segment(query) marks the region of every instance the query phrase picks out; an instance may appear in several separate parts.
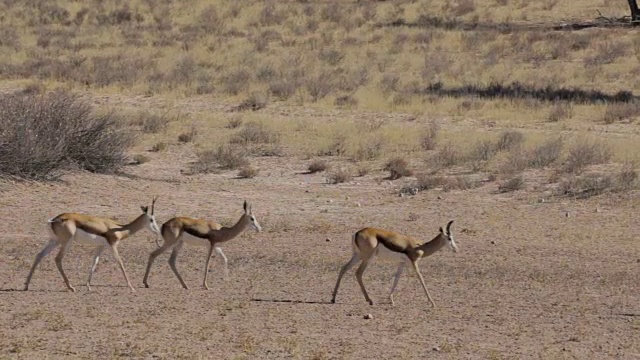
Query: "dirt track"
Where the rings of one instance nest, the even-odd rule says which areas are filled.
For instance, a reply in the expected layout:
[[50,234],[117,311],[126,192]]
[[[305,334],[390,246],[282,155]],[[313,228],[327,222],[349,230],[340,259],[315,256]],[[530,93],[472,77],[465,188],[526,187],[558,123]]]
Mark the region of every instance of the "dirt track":
[[[469,191],[431,191],[408,197],[397,197],[398,184],[375,181],[385,174],[373,173],[351,184],[326,185],[323,175],[299,175],[306,163],[285,158],[257,161],[260,168],[280,169],[249,180],[234,180],[232,174],[186,177],[179,175],[180,163],[156,160],[127,170],[133,178],[82,174],[68,176],[58,184],[5,184],[0,215],[4,237],[0,267],[0,358],[93,358],[98,357],[175,358],[640,358],[640,308],[638,304],[640,256],[636,247],[640,226],[637,220],[638,194],[627,194],[626,198],[600,197],[582,201],[553,200],[540,203],[532,193],[496,194],[492,185]],[[139,206],[150,202],[152,194],[162,194],[157,206],[159,222],[176,215],[210,217],[229,225],[241,215],[243,198],[252,201],[254,212],[265,230],[260,234],[247,233],[223,247],[230,261],[230,280],[222,281],[219,258],[212,260],[210,291],[201,290],[205,249],[185,248],[177,263],[190,289],[184,291],[168,267],[166,253],[155,262],[147,290],[141,284],[148,253],[156,247],[151,233],[141,233],[123,243],[120,250],[137,291],[131,294],[110,253],[105,255],[94,278],[95,290],[89,294],[84,286],[93,250],[76,244],[65,258],[65,268],[78,293],[67,293],[51,256],[42,262],[27,293],[20,290],[35,255],[45,243],[43,227],[47,218],[71,210],[129,219],[138,215]],[[406,272],[400,283],[395,307],[389,306],[387,298],[395,266],[375,262],[365,274],[365,282],[376,305],[366,305],[351,271],[345,278],[336,305],[327,303],[340,266],[350,257],[350,233],[369,224],[429,239],[450,219],[455,219],[453,230],[461,252],[441,251],[422,262],[422,269],[438,308],[432,311],[415,275]],[[187,151],[176,148],[158,156],[188,157]],[[371,312],[373,320],[362,318]]]

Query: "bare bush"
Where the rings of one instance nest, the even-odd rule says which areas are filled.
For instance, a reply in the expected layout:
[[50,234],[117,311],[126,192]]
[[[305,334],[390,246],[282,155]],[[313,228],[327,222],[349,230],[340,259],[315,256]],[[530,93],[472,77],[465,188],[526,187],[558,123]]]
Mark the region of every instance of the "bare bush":
[[256,111],[264,108],[267,106],[268,100],[266,95],[262,93],[256,92],[252,92],[249,97],[242,101],[242,103],[238,105],[235,109],[237,111],[244,111],[249,110]]
[[142,131],[145,133],[157,133],[161,131],[165,131],[169,122],[172,120],[167,114],[160,114],[148,112],[145,111],[138,114],[137,122],[135,123],[142,127]]
[[441,176],[435,176],[429,175],[425,173],[421,173],[417,175],[417,181],[416,185],[417,189],[421,191],[425,190],[429,190],[440,186],[445,183],[445,178]]
[[492,140],[488,139],[484,139],[477,142],[471,149],[467,157],[468,160],[475,163],[488,162],[497,152],[497,146]]
[[420,144],[423,150],[427,151],[436,149],[437,137],[439,128],[438,124],[433,120],[431,120],[426,128],[420,138]]
[[339,168],[329,173],[327,177],[327,182],[331,184],[335,184],[342,183],[350,181],[352,177],[350,173],[347,169],[341,168]]
[[279,142],[280,138],[278,134],[263,124],[255,122],[249,122],[244,124],[242,129],[230,139],[230,143],[246,145],[255,144],[274,144]]
[[249,165],[247,165],[240,169],[238,173],[238,177],[241,178],[253,178],[259,174],[259,170]]
[[512,175],[520,172],[526,169],[530,162],[529,156],[522,148],[518,147],[513,149],[507,154],[506,158],[498,167],[498,173],[506,175]]
[[178,135],[178,141],[181,143],[188,143],[193,142],[198,133],[196,128],[194,127],[196,126],[192,126],[190,129]]
[[362,142],[361,142],[354,155],[354,160],[358,161],[369,160],[374,160],[380,157],[384,151],[386,144],[386,139],[380,135],[373,138],[370,138]]
[[571,118],[573,115],[573,109],[572,105],[568,102],[561,102],[554,104],[551,108],[547,117],[547,121],[552,122],[559,122],[559,121]]
[[495,145],[497,151],[508,151],[520,147],[524,142],[525,138],[524,134],[518,131],[514,130],[508,130],[501,133]]
[[564,140],[560,137],[549,139],[543,143],[537,146],[532,149],[529,155],[529,165],[536,168],[540,168],[548,166],[554,163],[560,158],[564,144]]
[[219,169],[228,170],[238,169],[249,165],[249,162],[245,156],[244,150],[237,146],[230,146],[220,145],[217,149],[213,149],[202,151],[197,154],[198,158],[196,162],[192,166],[192,171],[195,173],[210,173],[215,172]]
[[600,141],[594,140],[582,140],[584,141],[579,141],[570,148],[562,168],[563,172],[577,174],[582,172],[584,168],[590,165],[605,163],[612,157],[612,149],[606,144]]
[[342,134],[337,134],[332,143],[325,148],[318,151],[318,156],[342,156],[346,154],[347,148],[347,137]]
[[573,176],[560,182],[557,190],[560,195],[570,196],[578,198],[586,198],[604,193],[606,191],[611,189],[614,183],[612,176],[598,173],[591,173],[581,176]]
[[629,190],[633,189],[637,187],[637,183],[639,176],[638,172],[633,164],[629,163],[625,163],[616,177],[616,185],[618,189],[623,190]]
[[519,175],[512,178],[511,178],[499,186],[498,191],[502,193],[515,191],[518,190],[522,189],[524,186],[524,180],[522,175]]
[[467,190],[475,188],[481,186],[481,182],[474,178],[467,176],[454,176],[446,178],[442,184],[443,190],[447,191],[456,190]]
[[450,167],[458,164],[462,157],[459,150],[450,142],[448,142],[441,147],[429,160],[432,166],[436,167],[437,169]]
[[383,169],[390,172],[389,179],[394,180],[404,177],[413,175],[413,173],[409,167],[408,162],[404,159],[400,157],[396,157],[388,161]]
[[328,164],[323,160],[315,160],[309,164],[307,168],[308,172],[312,174],[315,173],[321,172],[327,170],[328,166]]
[[611,103],[607,104],[604,115],[603,120],[606,124],[610,124],[615,122],[634,118],[640,115],[640,102],[634,101],[635,102]]
[[93,172],[112,172],[127,164],[126,150],[133,144],[133,137],[123,127],[121,120],[114,113],[97,114],[93,112],[91,106],[75,95],[60,91],[41,96],[12,94],[0,96],[0,168],[0,175],[11,176],[40,180],[56,179],[64,169],[73,166]]
[[166,142],[162,141],[160,141],[153,145],[150,150],[152,152],[158,152],[166,150],[168,148],[168,144]]

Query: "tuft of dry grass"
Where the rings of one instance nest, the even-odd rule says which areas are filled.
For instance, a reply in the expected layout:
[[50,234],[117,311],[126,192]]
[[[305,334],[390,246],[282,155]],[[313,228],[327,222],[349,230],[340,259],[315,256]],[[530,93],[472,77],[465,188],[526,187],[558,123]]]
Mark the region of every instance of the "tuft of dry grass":
[[611,124],[617,121],[621,121],[636,118],[640,113],[640,102],[634,101],[635,102],[614,103],[610,103],[606,105],[605,112],[603,118],[604,124]]
[[561,102],[554,104],[551,108],[547,117],[547,122],[558,122],[562,120],[570,119],[573,115],[573,106],[568,102]]
[[245,146],[253,144],[274,144],[279,142],[280,138],[279,134],[272,130],[262,123],[253,122],[249,122],[244,124],[243,128],[230,139],[230,143],[243,145]]
[[522,132],[514,130],[508,130],[501,133],[495,145],[497,151],[509,151],[521,147],[525,140],[525,136]]
[[243,119],[241,115],[237,114],[229,118],[225,127],[231,129],[235,129],[239,127],[243,124]]
[[556,162],[560,158],[564,144],[564,139],[560,137],[552,138],[547,140],[541,144],[533,148],[530,152],[528,158],[529,166],[536,168],[542,168],[550,165]]
[[153,152],[160,152],[165,150],[168,148],[168,144],[166,142],[162,141],[156,143],[151,147],[150,151]]
[[522,175],[518,175],[509,179],[499,186],[498,191],[501,193],[510,192],[523,189],[524,187],[524,179]]
[[197,129],[193,126],[188,130],[178,135],[178,141],[181,143],[189,143],[194,141],[198,133]]
[[197,153],[198,160],[193,163],[191,169],[193,173],[212,173],[220,170],[233,170],[248,166],[249,162],[245,156],[245,152],[241,147],[230,145],[221,145],[216,149],[211,149],[202,151]]
[[443,144],[434,155],[429,158],[429,164],[437,170],[450,167],[458,164],[463,158],[458,148],[451,142]]
[[424,131],[420,138],[420,144],[423,150],[427,151],[435,149],[437,144],[437,138],[439,127],[435,120],[429,122],[427,127]]

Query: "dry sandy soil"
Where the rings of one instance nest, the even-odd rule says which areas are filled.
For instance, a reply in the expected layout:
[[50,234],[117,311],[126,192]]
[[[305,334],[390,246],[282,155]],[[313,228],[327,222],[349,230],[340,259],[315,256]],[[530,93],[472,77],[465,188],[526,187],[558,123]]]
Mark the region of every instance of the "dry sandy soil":
[[[262,171],[256,179],[235,179],[235,172],[188,176],[181,173],[195,157],[191,145],[175,146],[162,153],[151,153],[151,162],[125,169],[127,176],[80,174],[66,175],[61,182],[45,184],[4,182],[2,186],[0,265],[0,358],[238,358],[266,359],[275,358],[403,358],[472,359],[640,358],[640,254],[638,250],[640,193],[605,195],[584,200],[551,197],[540,203],[541,194],[524,191],[500,195],[492,184],[468,191],[426,191],[414,196],[398,197],[401,181],[381,180],[386,174],[379,170],[346,184],[328,185],[323,174],[305,175],[306,161],[293,158],[257,158],[255,163]],[[21,290],[34,257],[46,243],[45,220],[67,210],[128,220],[139,214],[139,205],[149,205],[153,194],[160,194],[156,212],[160,223],[176,215],[210,218],[228,225],[241,216],[243,199],[250,201],[264,232],[247,232],[223,246],[230,263],[230,279],[222,279],[220,258],[212,259],[208,292],[201,287],[206,250],[185,247],[177,264],[190,289],[183,290],[167,264],[168,253],[158,258],[152,270],[149,290],[141,285],[149,252],[156,248],[154,235],[146,231],[126,240],[119,248],[136,291],[130,292],[110,252],[104,255],[94,278],[94,290],[90,294],[84,286],[93,250],[76,243],[65,258],[64,267],[78,292],[67,292],[51,255],[41,263],[27,292]],[[461,251],[455,254],[444,249],[422,262],[422,270],[438,308],[431,309],[414,273],[404,272],[393,308],[387,298],[395,266],[374,261],[365,274],[365,282],[375,304],[369,307],[358,288],[353,271],[345,276],[336,304],[328,303],[339,269],[351,256],[350,236],[358,229],[371,224],[428,240],[450,219],[454,219],[453,231]]]

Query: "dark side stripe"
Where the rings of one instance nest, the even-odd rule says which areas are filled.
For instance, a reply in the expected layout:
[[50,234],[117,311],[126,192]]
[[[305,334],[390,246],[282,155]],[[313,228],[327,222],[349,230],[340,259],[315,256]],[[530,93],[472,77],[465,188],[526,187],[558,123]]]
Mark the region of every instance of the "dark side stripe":
[[384,246],[390,250],[400,253],[407,254],[407,249],[396,245],[387,238],[382,235],[376,235],[376,240]]
[[207,233],[203,233],[192,228],[188,227],[184,227],[183,230],[185,232],[195,237],[196,237],[204,239],[208,239],[208,235]]

